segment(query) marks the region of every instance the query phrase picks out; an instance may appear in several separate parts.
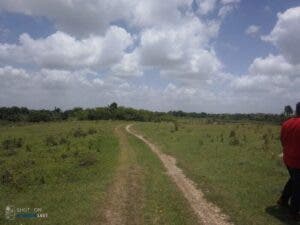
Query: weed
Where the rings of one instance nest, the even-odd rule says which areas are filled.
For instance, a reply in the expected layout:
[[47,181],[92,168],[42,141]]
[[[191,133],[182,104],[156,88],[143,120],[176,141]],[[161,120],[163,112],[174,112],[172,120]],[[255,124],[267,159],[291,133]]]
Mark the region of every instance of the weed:
[[229,135],[230,138],[232,138],[236,137],[236,132],[233,130],[232,129]]
[[27,144],[25,147],[26,151],[27,152],[31,152],[32,151],[31,146]]
[[234,138],[231,138],[229,142],[230,145],[236,146],[240,144],[239,138],[238,140],[235,136]]
[[92,135],[98,132],[97,131],[95,128],[89,128],[87,133],[90,135]]
[[54,136],[47,136],[45,140],[45,144],[48,146],[54,146],[58,145],[58,143],[55,138]]
[[94,165],[97,161],[96,156],[95,154],[89,153],[80,160],[79,165],[81,167],[86,167]]
[[1,183],[5,185],[11,184],[13,181],[13,175],[9,170],[5,170],[3,174],[2,175]]
[[71,143],[70,142],[67,138],[63,137],[62,136],[58,142],[60,145],[67,144]]
[[9,150],[17,148],[21,148],[22,147],[24,142],[22,138],[8,138],[10,139],[6,139],[2,141],[2,148],[5,150]]
[[87,135],[86,131],[85,133],[80,127],[76,129],[75,129],[73,133],[73,136],[76,138],[88,136]]

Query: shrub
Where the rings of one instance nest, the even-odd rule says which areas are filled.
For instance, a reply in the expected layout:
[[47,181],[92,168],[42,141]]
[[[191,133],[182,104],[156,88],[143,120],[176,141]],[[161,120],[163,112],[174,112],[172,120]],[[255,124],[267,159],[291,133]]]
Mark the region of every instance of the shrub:
[[1,177],[2,179],[1,178],[1,183],[5,185],[11,184],[13,181],[13,175],[9,170],[5,170]]
[[47,136],[45,140],[45,144],[48,146],[54,146],[58,145],[58,144],[54,137],[52,136]]
[[95,154],[90,154],[92,153],[88,154],[81,159],[79,163],[79,166],[82,167],[86,167],[94,165],[97,161],[96,156]]
[[2,141],[2,146],[4,150],[9,150],[17,148],[21,148],[22,147],[24,142],[22,138],[9,138],[11,139],[6,139]]
[[73,136],[77,138],[81,137],[85,137],[87,135],[81,128],[77,128],[73,133]]
[[232,138],[229,143],[231,145],[236,146],[240,144],[240,141],[236,138]]
[[236,137],[236,132],[233,130],[232,130],[229,135],[230,138]]
[[90,135],[92,135],[98,132],[97,131],[97,130],[93,128],[89,128],[87,133]]
[[70,143],[68,139],[64,137],[61,137],[59,141],[58,141],[60,145],[67,144],[69,144]]

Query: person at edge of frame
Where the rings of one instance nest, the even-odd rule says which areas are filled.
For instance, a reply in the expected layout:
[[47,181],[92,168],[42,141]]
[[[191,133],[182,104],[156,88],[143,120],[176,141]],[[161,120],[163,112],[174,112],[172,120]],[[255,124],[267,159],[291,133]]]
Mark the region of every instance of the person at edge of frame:
[[300,101],[296,106],[295,117],[289,119],[282,124],[281,131],[281,142],[283,149],[283,161],[286,166],[290,176],[289,180],[287,182],[277,203],[279,206],[289,208],[290,215],[293,220],[300,221],[300,216],[299,212],[300,206]]

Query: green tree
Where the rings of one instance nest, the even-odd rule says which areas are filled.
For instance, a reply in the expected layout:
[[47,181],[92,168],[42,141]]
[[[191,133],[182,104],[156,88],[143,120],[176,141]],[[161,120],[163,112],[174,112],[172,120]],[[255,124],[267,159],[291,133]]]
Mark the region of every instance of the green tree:
[[285,106],[284,110],[284,114],[288,117],[289,117],[293,114],[293,110],[291,106],[290,105],[286,105],[288,106]]
[[113,102],[113,103],[109,105],[109,109],[111,112],[115,112],[116,111],[118,107],[117,103]]

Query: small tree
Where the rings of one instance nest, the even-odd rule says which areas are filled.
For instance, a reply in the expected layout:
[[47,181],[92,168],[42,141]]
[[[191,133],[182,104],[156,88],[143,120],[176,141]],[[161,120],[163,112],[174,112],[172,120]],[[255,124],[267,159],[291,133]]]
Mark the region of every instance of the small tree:
[[117,103],[113,102],[113,103],[109,105],[110,112],[111,111],[115,111],[118,107]]
[[291,106],[290,105],[286,105],[288,106],[285,106],[284,111],[285,116],[289,117],[293,115],[293,110]]

